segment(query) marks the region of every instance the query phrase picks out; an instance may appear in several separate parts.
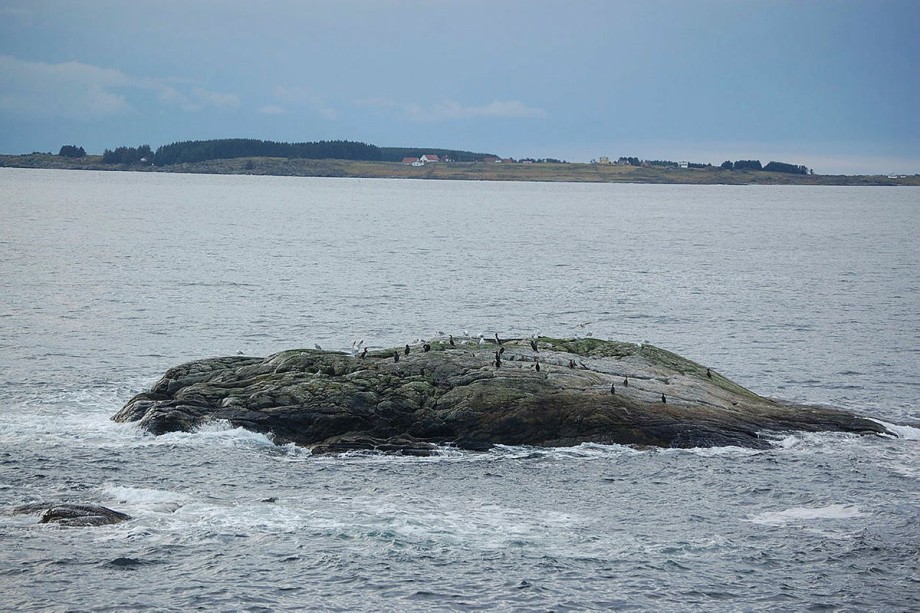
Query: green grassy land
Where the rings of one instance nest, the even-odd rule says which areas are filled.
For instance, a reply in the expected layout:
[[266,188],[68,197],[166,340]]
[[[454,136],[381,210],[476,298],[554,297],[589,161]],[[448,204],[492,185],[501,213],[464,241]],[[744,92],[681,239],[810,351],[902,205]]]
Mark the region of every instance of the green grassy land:
[[433,179],[457,180],[621,183],[678,184],[851,185],[890,186],[899,185],[920,186],[920,174],[894,179],[881,175],[801,175],[760,171],[731,171],[718,168],[690,169],[582,164],[522,163],[438,163],[417,167],[390,162],[377,162],[272,158],[246,158],[215,160],[191,164],[178,164],[164,167],[102,164],[100,155],[74,159],[45,154],[0,155],[0,167],[88,170],[127,170],[131,171],[292,176]]

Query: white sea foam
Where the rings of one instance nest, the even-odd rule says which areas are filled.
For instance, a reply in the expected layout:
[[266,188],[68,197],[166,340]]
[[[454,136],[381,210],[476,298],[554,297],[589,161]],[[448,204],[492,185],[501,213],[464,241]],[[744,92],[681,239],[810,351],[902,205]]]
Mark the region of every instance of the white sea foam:
[[235,447],[266,447],[275,448],[276,446],[272,439],[267,435],[251,431],[241,427],[235,427],[223,420],[213,420],[190,432],[169,432],[156,437],[145,437],[143,443],[147,445],[155,445],[172,446],[177,445],[200,446],[208,446],[221,445]]
[[155,505],[165,503],[184,503],[191,499],[187,494],[166,490],[107,484],[101,488],[101,492],[106,498],[122,504],[141,505]]
[[705,457],[720,457],[753,456],[768,453],[768,450],[753,449],[737,446],[717,446],[715,447],[675,448],[662,449],[662,452],[669,454],[690,454]]
[[883,426],[888,430],[898,436],[898,438],[906,440],[916,441],[920,440],[920,428],[914,426],[893,424],[876,419],[875,421]]
[[780,511],[764,512],[747,518],[749,522],[766,525],[783,525],[815,520],[832,520],[851,519],[864,516],[855,505],[834,504],[823,507],[794,507]]

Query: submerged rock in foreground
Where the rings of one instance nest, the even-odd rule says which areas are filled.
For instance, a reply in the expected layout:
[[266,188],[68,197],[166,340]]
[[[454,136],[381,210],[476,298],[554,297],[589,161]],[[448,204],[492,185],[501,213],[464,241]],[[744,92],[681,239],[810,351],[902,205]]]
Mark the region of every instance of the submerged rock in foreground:
[[757,433],[790,430],[887,433],[880,424],[842,410],[782,404],[760,397],[703,366],[653,346],[589,339],[563,340],[541,337],[532,344],[530,339],[486,343],[464,340],[431,342],[429,351],[414,345],[407,356],[403,350],[390,349],[358,355],[318,350],[289,350],[265,358],[227,357],[198,360],[171,369],[149,391],[136,395],[112,419],[121,422],[136,422],[153,434],[193,430],[209,420],[225,420],[235,426],[272,435],[278,444],[291,443],[311,447],[315,454],[363,449],[423,455],[432,453],[436,445],[451,444],[464,449],[483,450],[495,445],[571,446],[586,442],[681,448],[723,446],[766,448],[771,444]]

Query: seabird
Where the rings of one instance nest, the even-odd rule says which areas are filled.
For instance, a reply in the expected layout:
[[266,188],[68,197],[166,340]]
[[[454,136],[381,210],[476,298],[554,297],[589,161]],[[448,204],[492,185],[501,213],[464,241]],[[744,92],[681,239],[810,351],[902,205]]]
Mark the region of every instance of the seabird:
[[706,373],[707,378],[711,379],[712,378],[712,374],[710,369],[708,367]]
[[404,353],[405,355],[409,355],[410,351],[410,346],[407,344],[406,344],[404,349]]
[[612,383],[610,389],[610,393],[613,395],[615,395],[615,384]]
[[661,402],[664,404],[668,403],[667,402],[666,398],[664,394],[662,394],[661,397]]
[[498,333],[496,332],[494,335],[496,342],[500,345],[502,345],[502,341],[499,337]]
[[455,343],[452,335],[450,335],[449,338],[449,345],[451,346],[455,346]]
[[536,340],[530,340],[530,345],[533,351],[535,352],[539,352],[539,350],[536,342],[534,341]]
[[623,385],[624,387],[628,387],[628,376],[624,376]]
[[399,352],[394,350],[393,355],[394,362],[398,362],[399,360]]
[[505,352],[505,349],[502,345],[502,348],[501,346],[498,352],[500,356],[501,355]]
[[535,370],[538,372],[540,372],[540,366],[539,362],[535,360]]
[[368,350],[367,347],[364,347],[362,352],[361,354],[361,358],[365,358]]
[[570,359],[568,365],[570,369],[574,369],[575,367],[575,361],[572,359]]
[[494,364],[497,369],[501,366],[501,359],[500,354],[497,350],[495,353],[495,359]]
[[426,342],[423,346],[423,351],[425,352],[429,352],[431,349],[431,345],[427,343]]
[[315,344],[315,349],[320,350],[322,350],[322,348],[319,344]]

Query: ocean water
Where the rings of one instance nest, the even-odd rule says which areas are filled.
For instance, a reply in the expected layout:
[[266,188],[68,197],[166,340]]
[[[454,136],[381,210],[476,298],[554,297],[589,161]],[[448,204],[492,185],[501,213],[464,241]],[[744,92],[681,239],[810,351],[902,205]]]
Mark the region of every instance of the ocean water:
[[[109,173],[0,169],[0,604],[7,610],[510,610],[908,610],[920,608],[920,199],[919,189],[536,184]],[[326,458],[218,423],[195,433],[153,437],[109,419],[126,400],[181,362],[213,355],[262,355],[297,346],[346,350],[359,339],[374,348],[464,331],[470,334],[585,336],[650,342],[708,365],[762,395],[848,408],[892,425],[899,438],[793,433],[777,436],[774,449],[641,450],[595,444],[563,449],[503,447],[483,454],[450,450],[428,459],[364,454]],[[131,514],[127,523],[97,528],[59,528],[7,510],[39,500],[99,503]]]

